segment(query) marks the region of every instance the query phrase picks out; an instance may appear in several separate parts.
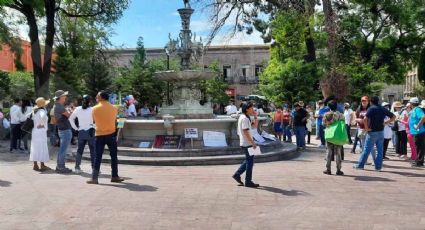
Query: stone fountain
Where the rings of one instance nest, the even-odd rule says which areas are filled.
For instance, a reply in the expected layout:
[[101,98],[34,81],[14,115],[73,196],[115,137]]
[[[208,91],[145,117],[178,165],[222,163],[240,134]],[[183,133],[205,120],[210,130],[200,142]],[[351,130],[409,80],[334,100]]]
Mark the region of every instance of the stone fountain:
[[202,42],[197,42],[190,29],[190,18],[194,11],[190,6],[186,0],[185,2],[185,8],[178,9],[182,23],[182,28],[178,39],[174,40],[170,35],[170,40],[166,47],[167,53],[170,54],[176,53],[180,58],[180,71],[166,71],[156,72],[155,75],[160,80],[165,81],[173,85],[174,88],[172,94],[173,101],[172,105],[167,105],[161,108],[159,112],[165,119],[170,119],[170,116],[177,119],[184,118],[182,119],[213,118],[213,111],[209,102],[204,105],[199,104],[202,98],[201,92],[199,89],[199,84],[201,80],[208,80],[215,77],[215,73],[207,70],[192,70],[192,60],[198,60],[199,56],[203,54],[203,46]]

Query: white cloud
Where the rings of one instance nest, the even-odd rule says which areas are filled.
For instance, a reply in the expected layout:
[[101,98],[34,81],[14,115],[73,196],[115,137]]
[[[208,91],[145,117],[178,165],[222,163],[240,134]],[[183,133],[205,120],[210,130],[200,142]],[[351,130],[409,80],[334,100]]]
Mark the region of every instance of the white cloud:
[[232,34],[228,33],[220,33],[212,40],[211,45],[243,45],[260,44],[264,44],[263,40],[261,37],[261,33],[257,32],[259,31],[254,31],[253,33],[249,35],[244,32],[237,32],[233,37],[229,36]]

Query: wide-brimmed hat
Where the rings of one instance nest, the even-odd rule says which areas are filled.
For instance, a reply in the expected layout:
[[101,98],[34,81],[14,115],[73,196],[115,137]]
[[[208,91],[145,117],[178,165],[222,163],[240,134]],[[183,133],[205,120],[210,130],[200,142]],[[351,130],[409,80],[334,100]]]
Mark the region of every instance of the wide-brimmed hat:
[[393,107],[395,108],[399,108],[403,107],[402,103],[398,101],[396,101],[393,103]]
[[387,102],[382,102],[382,104],[380,105],[384,106],[382,107],[389,106],[389,103]]
[[37,98],[35,102],[36,104],[35,108],[36,107],[37,108],[42,108],[47,106],[50,102],[50,100],[47,100],[42,97],[38,97],[40,98]]
[[55,92],[54,100],[56,100],[61,97],[63,96],[67,96],[68,95],[68,91],[59,90]]
[[417,97],[413,97],[411,98],[410,98],[409,102],[415,104],[419,104],[419,99]]

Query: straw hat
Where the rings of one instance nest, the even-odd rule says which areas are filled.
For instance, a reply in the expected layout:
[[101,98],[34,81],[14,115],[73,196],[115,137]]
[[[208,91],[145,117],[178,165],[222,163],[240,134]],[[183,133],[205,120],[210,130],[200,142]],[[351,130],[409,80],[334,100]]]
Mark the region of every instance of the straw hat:
[[42,97],[38,97],[40,98],[37,98],[35,102],[36,102],[36,108],[43,108],[47,106],[50,102],[50,100],[46,100]]
[[400,103],[402,102],[396,101],[393,103],[393,107],[396,108],[400,108],[404,106]]

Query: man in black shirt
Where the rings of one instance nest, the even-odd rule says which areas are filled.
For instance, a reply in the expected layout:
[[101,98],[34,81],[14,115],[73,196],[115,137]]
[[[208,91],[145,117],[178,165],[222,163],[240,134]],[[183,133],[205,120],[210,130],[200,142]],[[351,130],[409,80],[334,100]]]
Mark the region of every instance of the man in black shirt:
[[307,120],[309,118],[309,114],[299,103],[295,103],[294,106],[295,110],[293,113],[293,123],[292,125],[295,132],[296,138],[297,149],[305,149],[305,136]]
[[[384,133],[384,126],[394,121],[395,119],[395,115],[379,104],[379,97],[375,96],[371,98],[371,105],[367,111],[366,116],[364,120],[365,131],[367,131],[365,142],[362,153],[358,162],[354,167],[356,169],[363,169],[369,155],[375,145],[377,149],[377,155],[375,161],[375,169],[379,172],[382,168],[383,153]],[[389,117],[390,119],[384,122],[386,117]]]

